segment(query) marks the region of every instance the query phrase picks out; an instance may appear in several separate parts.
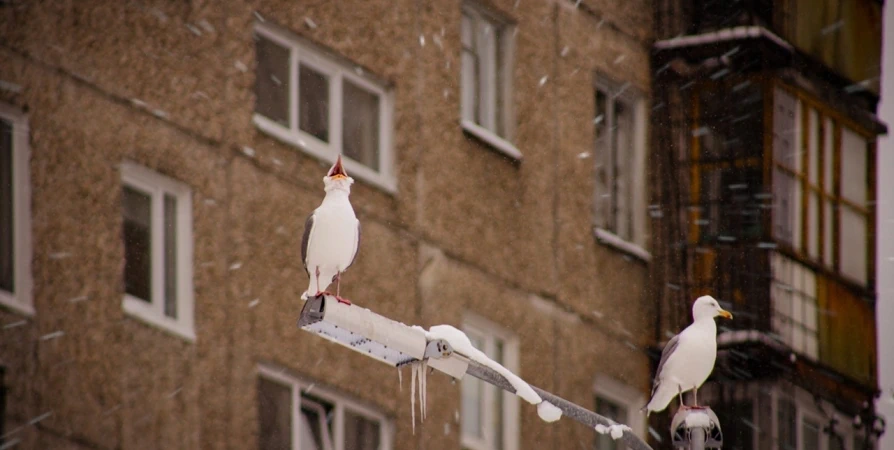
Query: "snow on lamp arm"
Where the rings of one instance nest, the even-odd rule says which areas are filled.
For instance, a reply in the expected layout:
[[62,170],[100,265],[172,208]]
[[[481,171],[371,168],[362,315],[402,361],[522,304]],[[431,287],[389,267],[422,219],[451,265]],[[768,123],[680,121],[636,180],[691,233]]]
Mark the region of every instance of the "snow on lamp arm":
[[[429,331],[417,326],[409,326],[382,316],[362,307],[341,302],[331,295],[321,294],[305,301],[297,327],[397,368],[409,365],[414,367],[414,375],[419,375],[420,399],[424,401],[425,371],[419,369],[427,366],[460,380],[467,374],[514,394],[537,406],[539,416],[548,423],[557,420],[563,415],[598,431],[610,433],[613,438],[622,440],[630,448],[636,450],[652,450],[649,446],[629,428],[527,383],[474,347],[463,332],[449,325],[432,326]],[[418,382],[413,379],[413,391]],[[424,417],[424,404],[420,404]],[[410,392],[415,400],[415,392]]]

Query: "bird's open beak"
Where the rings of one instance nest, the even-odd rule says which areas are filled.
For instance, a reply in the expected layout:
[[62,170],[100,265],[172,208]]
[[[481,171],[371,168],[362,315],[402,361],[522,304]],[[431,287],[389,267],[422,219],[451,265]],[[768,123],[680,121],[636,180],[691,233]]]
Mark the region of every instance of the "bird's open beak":
[[720,310],[718,315],[727,319],[733,319],[733,315],[728,311],[721,309]]
[[339,155],[336,162],[332,167],[328,173],[327,176],[333,179],[344,179],[348,177],[348,176],[343,166],[341,156]]

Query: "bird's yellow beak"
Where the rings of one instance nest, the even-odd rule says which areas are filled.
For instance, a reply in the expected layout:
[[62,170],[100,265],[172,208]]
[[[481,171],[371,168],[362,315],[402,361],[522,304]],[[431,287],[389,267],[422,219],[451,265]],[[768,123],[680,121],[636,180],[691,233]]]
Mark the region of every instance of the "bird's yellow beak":
[[728,311],[721,309],[720,310],[718,314],[719,314],[719,316],[732,320],[733,319],[733,315]]

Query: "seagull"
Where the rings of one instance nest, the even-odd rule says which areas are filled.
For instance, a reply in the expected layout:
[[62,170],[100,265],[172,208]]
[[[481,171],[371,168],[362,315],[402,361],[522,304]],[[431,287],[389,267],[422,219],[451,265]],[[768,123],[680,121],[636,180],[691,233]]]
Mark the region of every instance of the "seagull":
[[693,323],[669,341],[663,350],[653,387],[651,401],[646,405],[647,414],[664,410],[675,395],[679,395],[681,407],[688,408],[683,402],[682,393],[690,390],[694,391],[695,407],[698,407],[697,398],[697,389],[706,381],[713,369],[715,363],[717,346],[716,339],[717,330],[714,318],[718,316],[732,320],[732,314],[722,308],[712,296],[707,295],[697,298],[692,307]]
[[331,293],[324,291],[332,282],[336,283],[336,298],[339,302],[351,305],[350,301],[340,297],[340,277],[354,262],[358,252],[360,240],[360,225],[349,200],[350,188],[354,180],[345,173],[340,154],[337,160],[323,180],[325,196],[320,206],[312,212],[306,220],[301,249],[303,262],[310,280],[308,288],[301,298]]

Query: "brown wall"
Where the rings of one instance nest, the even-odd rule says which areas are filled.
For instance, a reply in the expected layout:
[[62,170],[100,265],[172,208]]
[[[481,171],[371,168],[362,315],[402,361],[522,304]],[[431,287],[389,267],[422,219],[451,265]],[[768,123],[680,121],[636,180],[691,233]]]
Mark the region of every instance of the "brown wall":
[[[23,440],[20,448],[253,448],[257,443],[256,366],[270,362],[371,404],[394,420],[396,448],[458,448],[459,386],[440,376],[429,382],[429,419],[411,435],[408,391],[399,392],[393,369],[323,341],[294,327],[306,281],[298,247],[305,217],[322,199],[323,163],[258,131],[252,123],[255,12],[351,60],[393,84],[397,191],[393,196],[359,180],[351,197],[363,226],[364,240],[357,263],[345,277],[347,295],[362,305],[404,323],[460,325],[463,314],[471,311],[519,334],[521,377],[590,408],[595,376],[605,374],[647,392],[650,366],[643,350],[652,336],[652,308],[645,295],[646,265],[595,242],[592,232],[593,159],[576,156],[592,149],[593,71],[603,71],[649,95],[649,14],[646,0],[620,7],[608,2],[521,1],[486,2],[516,21],[518,29],[513,77],[517,144],[525,160],[516,165],[482,144],[465,137],[458,123],[460,2],[363,1],[298,3],[289,1],[97,2],[12,2],[0,7],[0,79],[22,88],[0,91],[0,101],[27,111],[30,123],[34,300],[36,315],[28,318],[0,308],[0,325],[26,320],[26,325],[0,329],[0,361],[7,369],[8,403],[5,429]],[[119,162],[131,160],[188,184],[193,191],[195,316],[196,342],[187,343],[123,313],[121,188]],[[531,406],[521,406],[521,449],[590,446],[593,432],[566,420],[552,426],[540,422]],[[65,335],[48,341],[39,338],[60,329]],[[27,422],[47,412],[53,414],[33,426]],[[240,152],[243,145],[257,150],[253,158]],[[442,35],[443,48],[433,44],[433,35]]]

